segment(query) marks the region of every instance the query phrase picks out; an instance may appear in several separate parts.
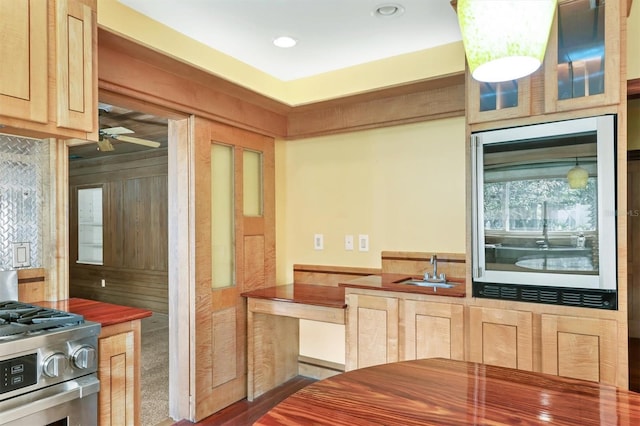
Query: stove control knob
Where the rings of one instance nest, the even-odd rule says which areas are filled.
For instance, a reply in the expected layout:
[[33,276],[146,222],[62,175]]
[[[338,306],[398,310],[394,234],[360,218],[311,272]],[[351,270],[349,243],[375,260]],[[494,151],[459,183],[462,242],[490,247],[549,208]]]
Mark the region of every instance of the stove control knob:
[[67,368],[68,362],[66,356],[62,353],[54,353],[45,359],[43,365],[43,371],[46,376],[51,377],[57,377],[63,374],[64,370]]
[[91,369],[96,368],[97,360],[96,351],[93,347],[89,346],[82,346],[75,351],[72,356],[73,363],[77,368],[82,369]]

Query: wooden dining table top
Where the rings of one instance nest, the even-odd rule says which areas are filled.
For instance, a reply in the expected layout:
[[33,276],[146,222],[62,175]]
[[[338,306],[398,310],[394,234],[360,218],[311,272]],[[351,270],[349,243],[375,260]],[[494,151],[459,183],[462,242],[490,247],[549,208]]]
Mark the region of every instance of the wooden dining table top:
[[254,424],[263,426],[284,425],[350,425],[545,425],[640,425],[640,394],[597,383],[476,363],[435,358],[392,363],[350,371],[314,383],[293,394],[269,411]]

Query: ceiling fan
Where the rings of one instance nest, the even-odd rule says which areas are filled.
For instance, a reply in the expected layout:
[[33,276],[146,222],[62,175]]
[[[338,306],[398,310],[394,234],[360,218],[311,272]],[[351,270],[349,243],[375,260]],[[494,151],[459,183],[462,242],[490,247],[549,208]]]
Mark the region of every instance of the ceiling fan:
[[134,133],[134,131],[124,127],[113,127],[109,128],[99,129],[98,149],[101,151],[113,151],[114,148],[110,140],[113,140],[141,145],[153,148],[157,148],[161,145],[160,142],[153,141],[125,135]]

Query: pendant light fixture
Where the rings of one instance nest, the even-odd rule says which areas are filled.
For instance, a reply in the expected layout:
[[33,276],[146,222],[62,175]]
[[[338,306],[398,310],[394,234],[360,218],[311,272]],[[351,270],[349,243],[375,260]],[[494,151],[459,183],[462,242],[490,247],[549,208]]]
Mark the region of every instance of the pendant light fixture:
[[474,79],[484,82],[498,82],[514,80],[528,75],[536,71],[543,61],[552,22],[557,6],[557,0],[457,0],[458,18],[469,68]]
[[567,178],[568,182],[571,189],[582,189],[586,188],[588,179],[588,171],[578,165],[578,159],[576,156],[576,164],[573,168],[568,171]]

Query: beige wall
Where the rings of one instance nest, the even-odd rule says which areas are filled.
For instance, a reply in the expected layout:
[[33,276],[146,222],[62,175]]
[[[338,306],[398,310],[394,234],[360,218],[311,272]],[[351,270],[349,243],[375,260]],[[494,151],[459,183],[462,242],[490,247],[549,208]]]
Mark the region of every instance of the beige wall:
[[[448,119],[295,141],[278,141],[276,145],[277,241],[277,280],[279,284],[293,282],[292,268],[294,263],[379,267],[381,250],[465,252],[465,117]],[[300,354],[344,364],[344,327],[303,321],[300,326]],[[366,234],[370,240],[369,252],[345,251],[344,234]],[[324,251],[313,250],[313,237],[317,232],[324,235]]]
[[[279,280],[291,281],[293,263],[380,267],[380,255],[382,250],[465,252],[465,136],[464,117],[293,141],[277,142],[278,193],[287,195],[277,204]],[[345,251],[344,234],[369,236],[369,252]],[[324,234],[324,250],[314,250],[313,235]]]

